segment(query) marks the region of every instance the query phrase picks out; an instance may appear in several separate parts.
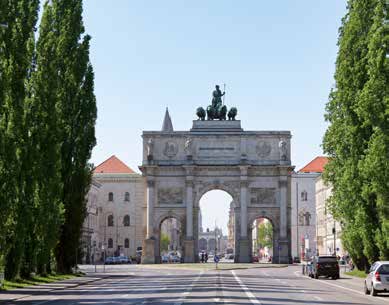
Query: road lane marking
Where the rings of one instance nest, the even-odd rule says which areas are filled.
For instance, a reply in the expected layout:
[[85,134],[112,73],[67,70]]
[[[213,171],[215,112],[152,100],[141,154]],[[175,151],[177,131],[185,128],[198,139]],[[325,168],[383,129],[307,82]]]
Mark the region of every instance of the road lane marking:
[[323,299],[322,298],[318,296],[314,296],[315,299],[319,301],[323,301]]
[[[320,281],[320,283],[324,283],[328,285],[340,288],[346,290],[356,293],[357,293],[366,297],[370,297],[364,294],[366,293],[353,289],[349,288],[332,283],[330,283],[326,281]],[[379,300],[382,300],[388,302],[389,302],[389,299],[382,298],[378,297],[375,297]],[[308,279],[317,282],[315,279],[308,277]]]
[[231,272],[233,275],[235,279],[239,284],[246,294],[248,298],[252,304],[262,304],[250,291],[247,287],[236,274],[234,270],[231,270]]
[[200,278],[204,272],[205,271],[201,271],[194,281],[192,282],[187,291],[186,291],[182,293],[180,298],[175,302],[172,304],[177,305],[182,305],[182,304],[185,300],[188,295],[189,295],[193,288],[195,284]]

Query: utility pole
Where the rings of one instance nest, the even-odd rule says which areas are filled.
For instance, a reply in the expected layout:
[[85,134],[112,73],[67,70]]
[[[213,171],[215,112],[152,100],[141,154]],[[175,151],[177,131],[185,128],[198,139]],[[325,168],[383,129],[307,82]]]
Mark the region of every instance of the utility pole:
[[334,249],[333,250],[334,256],[336,256],[336,223],[334,220],[333,232],[334,239],[333,241],[333,245]]
[[297,257],[300,258],[299,243],[299,216],[298,218],[299,212],[299,193],[298,182],[296,182],[296,241],[297,253]]

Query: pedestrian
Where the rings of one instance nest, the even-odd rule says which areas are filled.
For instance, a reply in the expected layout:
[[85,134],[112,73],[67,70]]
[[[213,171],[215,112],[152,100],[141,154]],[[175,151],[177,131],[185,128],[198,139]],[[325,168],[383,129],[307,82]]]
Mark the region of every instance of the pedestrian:
[[206,251],[205,256],[205,262],[209,261],[208,260],[208,253]]
[[204,263],[205,258],[205,254],[203,251],[201,254],[201,263]]

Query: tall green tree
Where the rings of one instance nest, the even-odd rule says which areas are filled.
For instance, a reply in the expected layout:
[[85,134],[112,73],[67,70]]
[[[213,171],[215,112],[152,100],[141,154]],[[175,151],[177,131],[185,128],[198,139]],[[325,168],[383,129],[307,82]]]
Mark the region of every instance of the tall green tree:
[[[377,200],[376,195],[368,191],[372,181],[371,171],[365,170],[375,128],[363,113],[376,116],[380,110],[375,107],[373,100],[378,93],[374,90],[370,90],[371,96],[367,92],[372,75],[372,66],[376,65],[378,53],[372,50],[376,27],[383,27],[383,19],[378,20],[378,7],[383,5],[384,0],[348,0],[347,15],[343,18],[339,34],[339,50],[337,59],[335,76],[336,86],[331,92],[329,101],[326,107],[326,119],[330,124],[325,134],[323,143],[324,151],[331,157],[325,171],[324,178],[333,188],[332,196],[329,201],[331,210],[335,218],[342,223],[342,241],[360,270],[366,268],[372,261],[378,258],[378,245],[375,238],[379,217],[377,213]],[[381,62],[386,62],[380,54]]]
[[6,278],[15,278],[19,275],[26,247],[23,241],[28,234],[27,230],[31,227],[32,219],[32,190],[30,182],[31,176],[31,166],[28,162],[28,145],[26,145],[29,136],[25,119],[25,103],[28,96],[28,82],[31,73],[34,50],[34,32],[38,16],[39,0],[23,0],[7,1],[3,0],[0,5],[0,23],[8,25],[0,28],[0,148],[0,208],[1,214],[0,229],[2,233],[0,239],[0,246],[1,256],[6,258],[6,267],[5,272]]
[[[375,234],[362,237],[365,239],[373,240],[375,245],[374,249],[368,246],[364,251],[369,260],[372,261],[378,258],[384,260],[389,259],[389,147],[389,16],[388,12],[389,8],[389,4],[386,0],[377,1],[377,5],[375,10],[374,21],[369,33],[368,58],[368,73],[369,79],[363,89],[357,109],[357,113],[366,126],[370,128],[371,132],[365,153],[359,165],[360,170],[365,182],[363,188],[362,195],[367,204],[367,209],[369,214],[374,221],[371,225],[371,231]],[[375,251],[378,246],[379,252]]]
[[50,272],[51,268],[50,262],[53,251],[58,242],[61,226],[63,222],[62,186],[61,175],[61,136],[60,127],[58,123],[59,115],[58,109],[59,105],[58,94],[59,83],[58,72],[58,63],[61,59],[57,53],[58,42],[55,31],[53,7],[45,2],[39,30],[39,37],[37,42],[35,64],[36,68],[32,75],[31,82],[31,89],[32,93],[29,106],[30,130],[31,138],[36,150],[35,157],[36,164],[34,171],[36,180],[35,185],[35,194],[34,198],[36,207],[35,218],[36,224],[34,232],[37,239],[36,244],[36,263],[39,273],[45,273]]
[[90,35],[84,35],[84,28],[82,20],[82,0],[52,0],[50,2],[55,20],[53,29],[57,38],[56,54],[58,61],[58,103],[61,151],[61,179],[63,184],[62,193],[62,200],[64,208],[64,223],[61,228],[60,239],[56,251],[57,268],[62,272],[69,272],[76,262],[82,227],[86,212],[86,197],[91,179],[91,166],[87,163],[91,156],[91,152],[96,142],[95,137],[95,122],[97,113],[94,92],[94,74],[89,58],[89,51]]
[[272,247],[273,243],[273,227],[271,223],[269,222],[265,222],[267,223],[260,223],[257,228],[257,242],[261,248],[268,247],[268,248]]

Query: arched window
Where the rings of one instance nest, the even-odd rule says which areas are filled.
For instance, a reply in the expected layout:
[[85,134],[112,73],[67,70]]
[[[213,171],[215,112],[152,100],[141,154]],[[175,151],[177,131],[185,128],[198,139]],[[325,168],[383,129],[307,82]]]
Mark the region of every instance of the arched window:
[[303,211],[300,211],[299,215],[298,216],[299,224],[300,226],[304,226],[304,215],[305,215]]
[[114,239],[110,238],[108,240],[108,248],[113,248],[113,240]]
[[310,221],[311,215],[309,212],[306,212],[304,216],[305,218],[305,225],[308,226],[310,225]]
[[125,215],[123,219],[123,225],[126,226],[130,226],[130,216],[129,215]]
[[125,196],[124,201],[129,202],[130,200],[130,196],[129,192],[125,192]]
[[124,246],[125,248],[129,248],[129,240],[127,237],[124,242]]
[[302,191],[301,194],[301,201],[307,201],[307,192],[306,191]]
[[109,215],[107,220],[108,224],[106,225],[110,226],[114,226],[114,220],[113,215]]
[[113,195],[113,193],[111,192],[109,192],[108,197],[108,201],[112,202],[114,200]]

